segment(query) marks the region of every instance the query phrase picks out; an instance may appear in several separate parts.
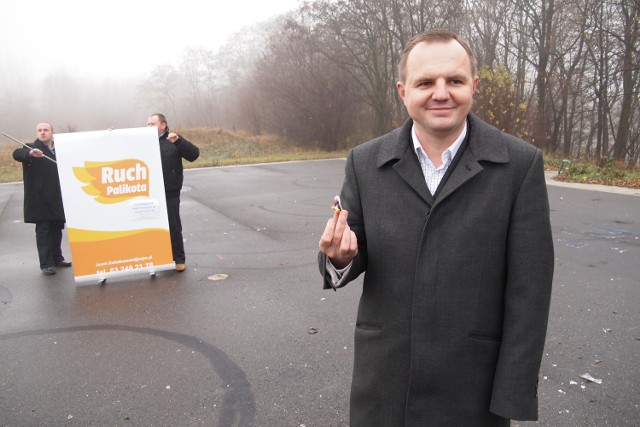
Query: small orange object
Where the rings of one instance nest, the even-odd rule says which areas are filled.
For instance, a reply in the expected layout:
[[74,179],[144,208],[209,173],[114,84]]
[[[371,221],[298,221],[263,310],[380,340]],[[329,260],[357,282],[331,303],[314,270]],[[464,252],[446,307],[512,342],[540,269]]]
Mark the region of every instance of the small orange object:
[[334,198],[333,203],[332,209],[336,211],[338,213],[340,213],[343,208],[342,207],[340,198],[337,194]]

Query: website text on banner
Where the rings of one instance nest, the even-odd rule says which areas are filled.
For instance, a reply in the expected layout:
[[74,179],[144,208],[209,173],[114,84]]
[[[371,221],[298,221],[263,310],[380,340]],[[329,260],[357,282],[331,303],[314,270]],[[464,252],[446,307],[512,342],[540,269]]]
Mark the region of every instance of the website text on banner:
[[75,278],[76,282],[98,280],[144,272],[150,273],[174,268],[171,247],[158,138],[156,128],[139,128],[58,134],[55,138],[59,173]]

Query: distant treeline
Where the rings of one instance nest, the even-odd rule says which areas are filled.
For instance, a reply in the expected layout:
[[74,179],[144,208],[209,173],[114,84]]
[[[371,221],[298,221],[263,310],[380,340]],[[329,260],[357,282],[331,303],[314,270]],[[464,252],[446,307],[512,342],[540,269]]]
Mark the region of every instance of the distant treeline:
[[[267,23],[239,32],[215,53],[198,45],[186,48],[180,61],[157,65],[145,80],[132,90],[129,83],[109,84],[86,91],[87,85],[59,74],[50,76],[42,90],[48,103],[40,102],[41,111],[62,112],[66,106],[75,106],[78,117],[90,117],[93,128],[143,125],[149,111],[164,111],[171,123],[185,127],[225,127],[257,134],[271,133],[284,136],[302,146],[331,150],[347,148],[401,124],[407,115],[396,91],[397,65],[402,48],[412,35],[431,27],[445,27],[463,34],[478,53],[480,82],[473,110],[495,126],[524,138],[545,151],[569,157],[595,159],[608,158],[638,164],[640,147],[640,2],[635,0],[351,0],[317,0],[304,3],[298,10]],[[51,118],[75,131],[90,125],[85,121],[70,121],[69,117]],[[21,108],[9,109],[0,116],[0,122],[21,112]],[[102,89],[100,95],[85,95]]]

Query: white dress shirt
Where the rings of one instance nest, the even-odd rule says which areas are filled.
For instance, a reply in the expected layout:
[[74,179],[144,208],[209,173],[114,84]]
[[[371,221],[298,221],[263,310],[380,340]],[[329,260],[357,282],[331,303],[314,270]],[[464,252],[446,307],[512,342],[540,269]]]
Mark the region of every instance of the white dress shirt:
[[411,135],[415,152],[417,156],[427,185],[431,194],[434,195],[440,183],[453,159],[457,153],[467,133],[467,124],[465,120],[465,126],[462,132],[458,137],[441,155],[441,165],[437,168],[426,154],[415,132],[415,123],[412,127]]

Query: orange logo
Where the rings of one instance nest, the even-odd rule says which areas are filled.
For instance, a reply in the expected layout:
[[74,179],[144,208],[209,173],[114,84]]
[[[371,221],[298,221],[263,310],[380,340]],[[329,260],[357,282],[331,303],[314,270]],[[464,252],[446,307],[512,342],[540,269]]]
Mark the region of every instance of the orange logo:
[[80,181],[87,184],[81,188],[84,192],[94,197],[97,202],[105,204],[118,203],[137,197],[149,195],[149,174],[147,165],[142,161],[134,159],[125,159],[111,162],[85,162],[84,167],[73,167],[74,176]]

